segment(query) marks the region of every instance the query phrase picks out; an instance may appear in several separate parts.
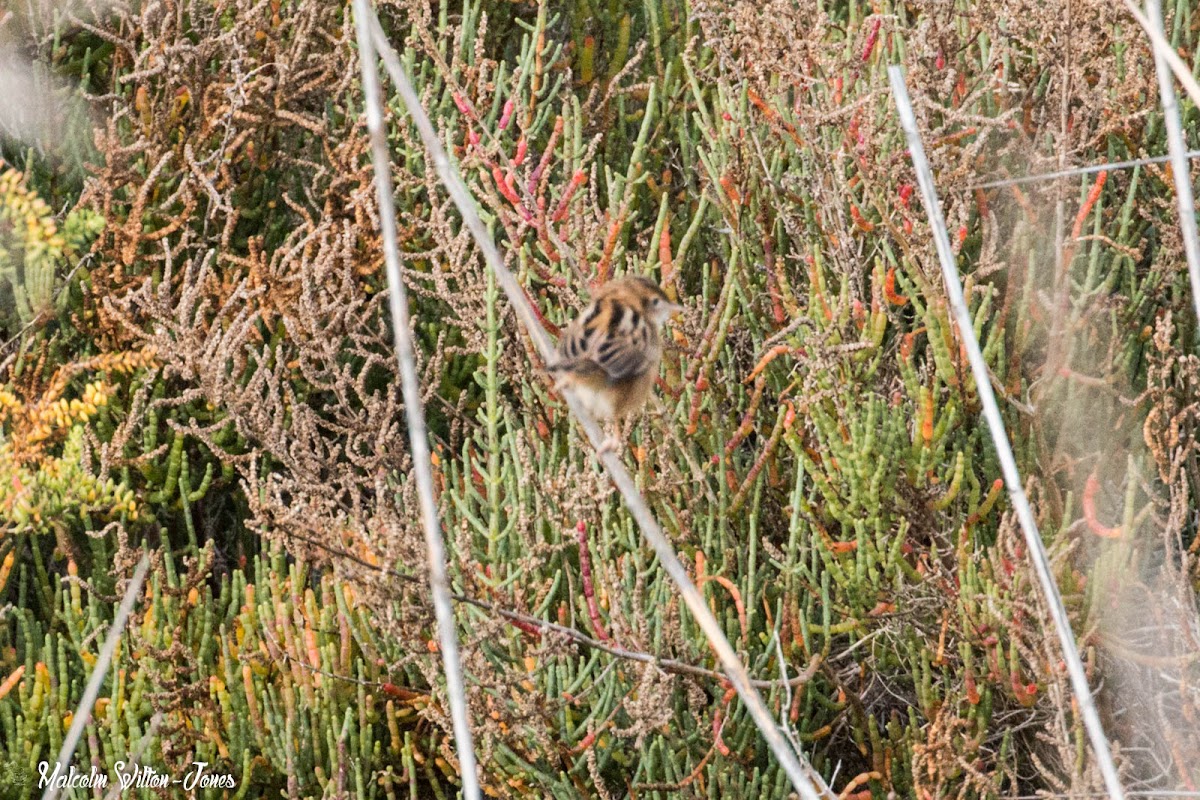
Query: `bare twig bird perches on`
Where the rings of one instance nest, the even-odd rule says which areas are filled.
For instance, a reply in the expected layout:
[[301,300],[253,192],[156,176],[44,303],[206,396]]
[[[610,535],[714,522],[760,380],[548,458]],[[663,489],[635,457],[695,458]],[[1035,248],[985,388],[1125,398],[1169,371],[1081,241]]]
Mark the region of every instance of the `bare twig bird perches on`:
[[[608,422],[627,418],[641,407],[649,396],[657,376],[662,354],[660,329],[669,317],[683,309],[674,302],[651,280],[644,277],[623,277],[609,282],[597,290],[592,301],[564,331],[557,349],[557,360],[546,368],[557,376],[556,388],[572,388],[589,412],[598,420]],[[620,440],[613,436],[605,443],[605,450],[619,446]]]

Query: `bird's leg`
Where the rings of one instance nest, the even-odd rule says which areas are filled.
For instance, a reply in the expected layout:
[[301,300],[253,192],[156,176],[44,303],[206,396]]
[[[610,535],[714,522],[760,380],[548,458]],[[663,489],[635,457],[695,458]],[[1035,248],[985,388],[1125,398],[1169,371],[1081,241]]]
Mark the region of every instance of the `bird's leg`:
[[625,428],[627,423],[623,424],[614,420],[610,420],[605,422],[603,426],[607,436],[600,448],[600,454],[619,452],[622,448],[624,442],[628,432]]

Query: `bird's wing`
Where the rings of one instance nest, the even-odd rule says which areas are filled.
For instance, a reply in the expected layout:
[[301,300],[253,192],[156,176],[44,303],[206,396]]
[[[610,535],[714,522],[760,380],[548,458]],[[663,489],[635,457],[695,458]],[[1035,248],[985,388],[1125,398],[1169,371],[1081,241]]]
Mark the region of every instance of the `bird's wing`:
[[656,349],[648,328],[643,324],[632,327],[608,324],[614,321],[620,323],[619,316],[614,320],[608,309],[603,309],[603,313],[596,314],[590,309],[564,332],[558,348],[559,361],[551,368],[557,371],[569,371],[585,376],[602,372],[607,381],[616,383],[642,375],[654,367]]
[[582,325],[580,319],[576,319],[567,327],[563,331],[557,349],[558,361],[555,367],[559,369],[570,369],[574,363],[587,358],[591,349],[591,341],[597,332]]
[[650,343],[642,338],[628,335],[596,337],[594,349],[589,355],[604,371],[612,382],[619,382],[643,375],[653,366],[652,352],[649,348]]

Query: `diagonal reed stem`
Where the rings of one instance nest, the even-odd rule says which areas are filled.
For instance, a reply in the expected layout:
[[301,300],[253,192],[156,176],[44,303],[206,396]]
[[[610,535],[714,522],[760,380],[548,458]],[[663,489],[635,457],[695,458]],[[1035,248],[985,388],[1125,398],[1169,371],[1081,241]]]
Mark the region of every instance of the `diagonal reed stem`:
[[384,125],[381,91],[371,30],[375,15],[367,0],[354,0],[353,6],[376,188],[378,197],[395,349],[399,365],[412,459],[429,563],[429,579],[445,673],[452,723],[460,765],[463,797],[467,800],[478,800],[480,793],[475,755],[467,714],[467,707],[446,568],[446,555],[434,492],[432,465],[411,336],[406,292],[401,273],[398,249],[390,158]]
[[1123,0],[1126,8],[1146,33],[1151,42],[1155,55],[1164,59],[1170,70],[1180,82],[1185,91],[1196,105],[1200,108],[1200,84],[1193,76],[1190,69],[1183,61],[1167,41],[1161,30],[1161,24],[1157,27],[1143,14],[1131,0]]
[[[1181,228],[1191,284],[1193,302],[1198,321],[1200,321],[1200,236],[1197,231],[1196,212],[1190,169],[1186,153],[1179,106],[1169,67],[1160,47],[1154,46],[1154,58],[1167,135]],[[1149,18],[1151,37],[1156,42],[1164,40],[1161,0],[1147,0],[1147,14]]]
[[[128,618],[138,597],[149,567],[149,555],[143,555],[137,566],[109,630],[80,702],[73,716],[71,725],[56,759],[56,767],[66,774],[78,743],[91,716],[91,712],[105,678]],[[58,796],[60,787],[53,780],[46,788],[41,800],[55,800]]]
[[[620,459],[602,448],[604,437],[596,421],[588,414],[572,391],[566,390],[563,397],[583,429],[646,539],[654,549],[664,569],[677,586],[685,603],[716,653],[728,677],[793,786],[804,800],[817,800],[834,796],[818,773],[790,746],[751,681],[748,673],[684,568]],[[427,149],[441,180],[523,325],[544,361],[552,356],[552,345],[515,277],[506,265],[476,209],[474,201],[465,185],[452,166],[435,130],[401,64],[373,14],[369,25],[385,66]],[[366,0],[355,0],[356,8],[366,5]]]
[[991,384],[990,374],[977,339],[964,295],[931,170],[926,157],[901,67],[893,64],[888,70],[893,95],[907,141],[938,254],[958,333],[967,352],[984,415],[994,443],[1011,500],[1022,529],[1028,550],[1059,638],[1076,701],[1109,795],[1115,800],[1124,800],[1125,794],[1119,778],[1076,645],[1069,619],[1051,569],[1050,562],[1022,483],[1011,446]]

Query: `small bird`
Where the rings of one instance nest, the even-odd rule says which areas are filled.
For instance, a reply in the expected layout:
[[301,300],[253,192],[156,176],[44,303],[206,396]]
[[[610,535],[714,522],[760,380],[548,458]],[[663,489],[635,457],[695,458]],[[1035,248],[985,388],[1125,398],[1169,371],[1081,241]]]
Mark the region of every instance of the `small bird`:
[[[597,290],[592,301],[564,330],[557,349],[557,360],[546,368],[557,377],[556,388],[572,388],[593,417],[605,422],[626,418],[639,409],[649,396],[657,376],[662,354],[660,327],[683,307],[670,301],[661,288],[648,278],[637,276],[612,280]],[[620,440],[611,436],[604,446],[605,450],[615,449]]]

